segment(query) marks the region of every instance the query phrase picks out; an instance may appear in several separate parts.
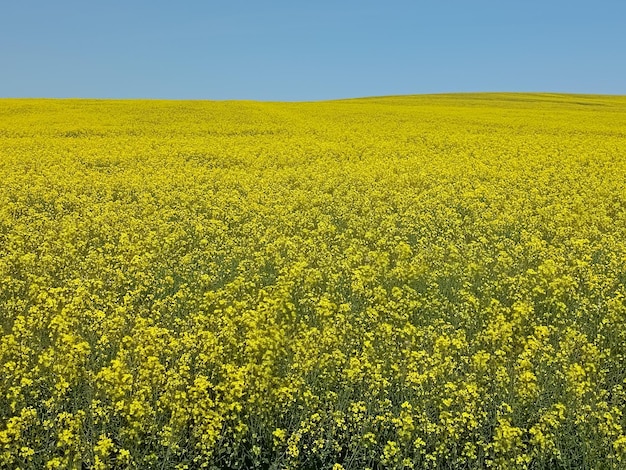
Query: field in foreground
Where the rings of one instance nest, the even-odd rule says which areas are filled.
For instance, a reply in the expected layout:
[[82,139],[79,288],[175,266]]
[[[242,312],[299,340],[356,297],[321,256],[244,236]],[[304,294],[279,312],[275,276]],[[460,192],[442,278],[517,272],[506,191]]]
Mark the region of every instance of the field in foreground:
[[484,94],[377,98],[314,103],[0,100],[0,468],[107,468],[482,469],[626,468],[626,97]]

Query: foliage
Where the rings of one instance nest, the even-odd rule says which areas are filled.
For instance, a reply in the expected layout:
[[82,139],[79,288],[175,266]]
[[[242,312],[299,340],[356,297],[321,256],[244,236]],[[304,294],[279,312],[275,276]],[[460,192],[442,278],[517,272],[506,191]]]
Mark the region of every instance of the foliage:
[[380,98],[312,103],[44,100],[1,100],[0,114],[0,468],[42,468],[423,469],[524,469],[625,468],[626,460],[626,97],[479,94]]

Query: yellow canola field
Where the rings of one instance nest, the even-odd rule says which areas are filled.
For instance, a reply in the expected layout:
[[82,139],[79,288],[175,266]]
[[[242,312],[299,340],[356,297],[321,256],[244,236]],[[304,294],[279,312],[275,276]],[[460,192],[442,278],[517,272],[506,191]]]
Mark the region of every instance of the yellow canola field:
[[46,469],[367,469],[624,469],[626,460],[626,97],[538,94],[469,94],[379,98],[307,103],[50,100],[0,100],[0,468]]

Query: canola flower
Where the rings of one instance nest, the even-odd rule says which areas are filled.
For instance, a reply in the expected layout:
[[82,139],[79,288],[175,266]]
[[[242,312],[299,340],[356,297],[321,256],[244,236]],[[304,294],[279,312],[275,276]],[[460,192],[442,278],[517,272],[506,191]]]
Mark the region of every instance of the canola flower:
[[478,94],[379,98],[312,103],[51,100],[0,100],[0,469],[140,469],[144,468],[207,469],[626,469],[626,97],[536,94]]

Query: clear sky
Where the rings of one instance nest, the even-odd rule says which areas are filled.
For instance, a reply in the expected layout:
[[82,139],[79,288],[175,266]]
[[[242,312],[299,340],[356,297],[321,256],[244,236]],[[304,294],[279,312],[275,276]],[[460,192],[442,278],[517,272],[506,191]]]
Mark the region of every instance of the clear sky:
[[314,1],[172,0],[0,0],[0,97],[58,97],[301,100],[315,100],[378,95],[484,91],[539,91],[612,94],[626,94],[626,1],[528,0],[440,0],[422,1],[318,0]]

